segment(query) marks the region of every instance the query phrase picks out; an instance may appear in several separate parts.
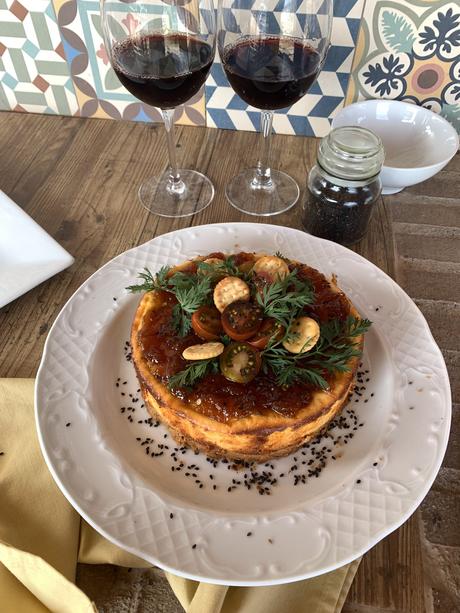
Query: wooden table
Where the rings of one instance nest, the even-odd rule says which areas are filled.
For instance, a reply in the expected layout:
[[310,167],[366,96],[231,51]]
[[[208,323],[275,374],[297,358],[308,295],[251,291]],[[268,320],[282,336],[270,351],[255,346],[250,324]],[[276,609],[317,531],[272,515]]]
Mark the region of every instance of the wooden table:
[[[211,206],[191,219],[167,220],[148,214],[137,201],[137,188],[144,177],[162,172],[167,164],[165,133],[161,126],[100,120],[4,113],[0,115],[0,187],[75,257],[74,265],[0,310],[0,377],[34,377],[48,329],[67,299],[88,276],[113,257],[160,234],[190,225],[244,220],[265,222],[239,213],[225,201],[224,186],[228,178],[255,161],[257,135],[244,132],[179,127],[176,132],[179,163],[203,171],[215,183],[217,194]],[[429,181],[391,197],[382,198],[365,239],[355,249],[391,275],[417,303],[426,316],[449,366],[455,402],[459,402],[458,373],[460,361],[457,340],[460,327],[459,290],[459,220],[460,162],[458,155],[443,172]],[[344,609],[347,613],[389,613],[450,612],[460,610],[460,521],[460,418],[456,405],[450,445],[439,476],[420,509],[404,525],[365,555]],[[104,611],[163,611],[167,613],[181,610],[158,570],[129,571],[120,568],[80,566],[79,583]],[[307,171],[315,159],[316,140],[276,135],[273,140],[273,165],[291,173],[303,188]],[[272,223],[300,228],[300,211],[298,207],[268,221]]]

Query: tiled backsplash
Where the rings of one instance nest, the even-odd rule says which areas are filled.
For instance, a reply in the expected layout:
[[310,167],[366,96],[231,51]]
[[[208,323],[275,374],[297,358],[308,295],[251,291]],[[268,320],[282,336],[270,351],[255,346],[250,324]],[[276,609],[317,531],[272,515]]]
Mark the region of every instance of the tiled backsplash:
[[367,0],[364,10],[353,65],[352,76],[345,101],[350,102],[358,99],[383,97],[419,103],[442,115],[460,131],[460,5],[458,1],[388,0],[374,2]]
[[[391,0],[335,0],[332,45],[320,76],[307,95],[292,107],[275,114],[274,128],[277,133],[321,136],[328,133],[332,116],[344,105],[358,99],[382,97],[416,102],[442,114],[460,131],[460,9],[457,1]],[[158,111],[138,102],[119,83],[108,61],[102,40],[98,0],[0,0],[0,109],[28,112],[149,121],[159,121]],[[216,61],[203,91],[183,107],[177,109],[176,120],[183,124],[247,130],[258,130],[259,112],[246,104],[230,89],[217,56]],[[126,9],[126,28],[132,17]]]

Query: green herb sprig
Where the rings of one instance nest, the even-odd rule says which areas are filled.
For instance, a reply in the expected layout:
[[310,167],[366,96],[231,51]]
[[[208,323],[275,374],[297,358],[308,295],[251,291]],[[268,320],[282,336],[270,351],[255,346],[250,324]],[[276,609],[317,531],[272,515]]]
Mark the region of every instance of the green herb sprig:
[[210,372],[217,373],[219,370],[219,362],[217,358],[211,358],[192,362],[185,369],[174,375],[168,380],[168,387],[172,389],[192,387],[198,381]]
[[155,276],[154,276],[148,268],[144,268],[144,272],[140,272],[138,275],[142,282],[138,284],[127,286],[126,289],[133,293],[146,292],[156,290],[168,290],[168,281],[167,276],[171,269],[169,266],[162,266]]
[[[191,315],[201,306],[207,302],[212,289],[211,284],[213,279],[205,276],[193,278],[190,274],[191,282],[188,286],[185,284],[175,286],[174,294],[179,303],[173,307],[173,314],[172,321],[174,326],[179,332],[181,336],[185,336],[191,330]],[[174,280],[174,276],[171,278]]]
[[264,287],[261,294],[259,291],[256,295],[256,299],[258,303],[264,310],[265,316],[273,318],[287,328],[295,316],[306,306],[310,304],[314,301],[314,294],[311,285],[308,281],[304,281],[298,278],[297,270],[293,269],[284,279],[280,279]]
[[198,273],[209,276],[215,280],[223,276],[233,276],[241,278],[247,281],[250,279],[250,274],[241,270],[235,265],[233,256],[229,256],[228,258],[219,261],[219,263],[209,263],[202,261],[197,263]]
[[276,251],[275,254],[275,256],[283,260],[288,264],[290,263],[289,257],[288,259],[282,252],[278,251]]
[[306,354],[292,354],[285,349],[282,344],[289,333],[288,329],[284,338],[269,344],[262,354],[264,371],[268,372],[269,368],[276,376],[276,383],[281,386],[288,386],[299,381],[305,381],[324,390],[328,388],[328,384],[322,373],[326,371],[330,373],[337,372],[346,372],[350,369],[348,364],[351,358],[361,356],[361,351],[353,342],[353,338],[365,333],[372,323],[366,319],[360,319],[350,316],[344,321],[335,319],[321,325],[320,338],[316,346]]
[[172,324],[174,328],[182,336],[186,336],[190,330],[191,326],[191,315],[201,306],[209,301],[210,294],[212,290],[212,278],[207,276],[187,273],[178,271],[170,275],[171,267],[163,266],[154,276],[147,267],[138,276],[142,282],[136,285],[132,285],[125,288],[134,293],[158,290],[163,290],[173,294],[176,298],[179,304],[174,305],[172,315]]

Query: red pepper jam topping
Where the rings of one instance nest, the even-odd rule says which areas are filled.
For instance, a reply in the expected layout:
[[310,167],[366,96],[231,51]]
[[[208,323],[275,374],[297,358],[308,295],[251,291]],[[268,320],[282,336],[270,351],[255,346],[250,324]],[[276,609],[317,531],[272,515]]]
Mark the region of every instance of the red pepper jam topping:
[[[308,404],[315,388],[309,383],[299,382],[285,388],[276,385],[274,374],[260,372],[252,382],[244,384],[236,383],[228,380],[221,374],[209,374],[195,384],[192,389],[176,389],[172,393],[185,402],[192,404],[195,410],[218,421],[226,423],[252,414],[263,415],[274,413],[290,416],[295,415],[297,411]],[[171,325],[172,309],[177,302],[174,295],[162,291],[163,305],[146,316],[140,329],[138,338],[144,356],[152,366],[152,370],[166,386],[169,377],[185,369],[189,363],[182,358],[182,352],[186,347],[204,342],[192,331],[186,337],[180,337]],[[305,312],[322,322],[334,318],[345,319],[349,313],[349,303],[344,295],[333,290],[323,274],[303,264],[299,269],[299,277],[311,280],[315,293],[315,304],[305,307]],[[252,254],[241,253],[235,256],[234,262],[245,263],[255,258]],[[327,380],[329,375],[322,373]]]
[[299,269],[298,277],[302,279],[309,280],[312,284],[315,296],[314,304],[306,306],[304,310],[306,314],[315,318],[322,323],[334,319],[345,320],[349,314],[350,310],[349,304],[347,299],[343,292],[334,289],[324,275],[315,269],[303,264]]

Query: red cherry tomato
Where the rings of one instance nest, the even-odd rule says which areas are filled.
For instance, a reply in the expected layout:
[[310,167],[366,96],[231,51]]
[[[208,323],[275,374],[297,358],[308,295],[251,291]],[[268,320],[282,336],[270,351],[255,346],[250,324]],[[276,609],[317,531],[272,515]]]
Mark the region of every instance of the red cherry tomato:
[[197,310],[192,316],[191,321],[193,329],[198,336],[204,340],[209,341],[215,341],[219,340],[220,336],[223,332],[220,312],[215,307],[204,305]]
[[276,340],[280,340],[283,336],[285,332],[285,328],[273,318],[268,318],[263,320],[263,322],[261,326],[254,336],[248,339],[248,343],[252,346],[260,350],[265,348],[272,337],[275,337]]
[[263,320],[263,311],[261,307],[253,303],[242,301],[237,301],[228,305],[222,313],[222,325],[226,334],[235,341],[243,341],[253,336],[257,331],[261,325]]
[[228,345],[220,357],[220,368],[223,375],[229,380],[238,383],[246,384],[255,378],[259,372],[261,367],[261,356],[258,351],[246,343],[242,342],[236,342]]

